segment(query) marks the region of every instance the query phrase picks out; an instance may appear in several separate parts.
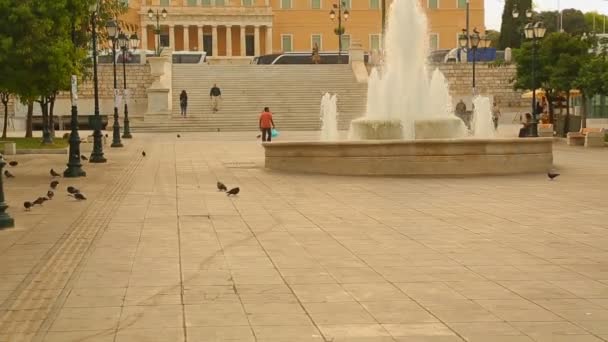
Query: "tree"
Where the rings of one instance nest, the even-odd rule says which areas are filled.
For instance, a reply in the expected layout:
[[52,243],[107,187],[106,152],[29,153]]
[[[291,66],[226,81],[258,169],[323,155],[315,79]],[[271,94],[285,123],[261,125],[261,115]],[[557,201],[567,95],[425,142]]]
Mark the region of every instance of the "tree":
[[495,30],[486,30],[485,35],[486,33],[486,38],[490,39],[491,44],[489,45],[492,47],[497,48],[499,45],[500,36],[500,32],[499,32]]
[[[502,21],[500,33],[500,39],[497,48],[502,50],[508,47],[515,48],[520,48],[522,41],[522,29],[526,22],[525,10],[532,8],[532,0],[506,0],[505,3],[502,16]],[[512,13],[514,9],[517,9],[520,14],[517,20],[513,18]]]
[[601,14],[597,12],[588,12],[584,14],[585,19],[589,32],[595,32],[597,33],[604,32],[606,28],[605,25],[608,20],[608,16]]

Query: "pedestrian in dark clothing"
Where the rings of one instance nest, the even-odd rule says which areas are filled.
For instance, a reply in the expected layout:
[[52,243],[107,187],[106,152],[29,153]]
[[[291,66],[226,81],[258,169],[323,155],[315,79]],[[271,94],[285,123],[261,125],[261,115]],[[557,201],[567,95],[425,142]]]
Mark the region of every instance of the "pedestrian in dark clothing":
[[187,108],[188,98],[187,94],[185,90],[182,90],[181,94],[180,95],[180,101],[181,115],[185,117],[186,116]]
[[272,114],[267,106],[261,114],[259,120],[259,127],[262,133],[262,142],[271,142],[272,134],[272,130],[275,126],[273,121]]
[[519,137],[521,138],[530,136],[529,135],[530,128],[532,124],[532,116],[530,113],[526,113],[525,116],[525,120],[526,121],[522,122],[523,126],[520,130],[519,133]]
[[210,95],[212,108],[213,112],[217,112],[218,110],[219,101],[221,98],[221,91],[219,87],[218,88],[216,84],[214,84],[210,91]]

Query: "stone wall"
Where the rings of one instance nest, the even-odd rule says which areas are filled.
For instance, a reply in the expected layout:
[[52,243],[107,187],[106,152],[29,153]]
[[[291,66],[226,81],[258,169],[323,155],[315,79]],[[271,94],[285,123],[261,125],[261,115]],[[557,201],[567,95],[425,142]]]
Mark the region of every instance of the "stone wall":
[[[478,94],[492,96],[501,108],[516,108],[530,106],[530,100],[521,98],[522,92],[513,90],[513,84],[516,73],[516,65],[495,66],[485,63],[478,63],[476,66],[476,86]],[[459,100],[458,97],[470,98],[472,93],[472,64],[456,63],[433,64],[432,69],[438,67],[446,77],[450,86],[450,90],[455,102]]]
[[[153,78],[150,74],[150,67],[146,64],[126,64],[127,84],[127,88],[130,89],[130,97],[136,99],[143,99],[147,98],[146,90],[152,83]],[[98,64],[99,97],[109,99],[113,98],[113,66],[110,64]],[[93,98],[94,92],[92,74],[92,69],[90,76],[85,81],[79,80],[78,91],[80,99]],[[119,90],[123,88],[123,69],[122,64],[117,64],[117,82]],[[65,98],[69,98],[69,92],[64,92],[58,97]]]

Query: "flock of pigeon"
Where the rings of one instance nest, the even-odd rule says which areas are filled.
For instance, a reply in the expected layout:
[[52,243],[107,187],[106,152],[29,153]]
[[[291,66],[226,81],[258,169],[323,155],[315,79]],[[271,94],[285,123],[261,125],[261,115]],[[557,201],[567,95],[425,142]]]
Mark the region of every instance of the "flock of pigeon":
[[[42,206],[44,202],[48,201],[53,199],[59,183],[60,182],[56,180],[52,180],[49,185],[49,189],[46,194],[46,196],[42,196],[37,198],[33,201],[25,201],[23,205],[26,211],[30,211],[33,207],[37,205]],[[72,197],[78,201],[86,200],[86,197],[82,194],[80,190],[72,186],[67,187],[68,196]],[[57,173],[54,169],[50,169],[49,173],[52,178],[57,178],[61,177],[61,174]],[[16,178],[9,170],[5,170],[3,175],[7,178]],[[18,161],[9,161],[8,164],[12,167],[18,166]],[[86,156],[82,155],[80,159],[87,160]]]

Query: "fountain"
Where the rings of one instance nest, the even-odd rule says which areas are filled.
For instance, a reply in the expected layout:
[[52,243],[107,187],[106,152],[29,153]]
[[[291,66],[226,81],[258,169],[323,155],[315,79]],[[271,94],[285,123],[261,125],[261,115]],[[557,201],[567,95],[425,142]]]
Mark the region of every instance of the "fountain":
[[467,175],[545,172],[552,166],[552,140],[543,138],[527,139],[495,139],[489,99],[484,97],[475,98],[475,117],[473,127],[473,137],[469,136],[464,122],[454,115],[448,85],[443,74],[438,69],[432,72],[430,79],[426,59],[429,52],[428,45],[427,19],[417,0],[401,0],[392,2],[388,18],[388,28],[385,40],[386,56],[382,72],[373,69],[368,80],[367,109],[363,116],[351,122],[348,141],[337,141],[335,97],[325,95],[322,101],[323,128],[320,142],[284,142],[264,144],[267,168],[278,170],[345,175]]
[[322,97],[321,106],[321,116],[322,124],[320,140],[323,141],[336,141],[339,139],[339,135],[337,123],[337,95],[332,95],[327,93]]

